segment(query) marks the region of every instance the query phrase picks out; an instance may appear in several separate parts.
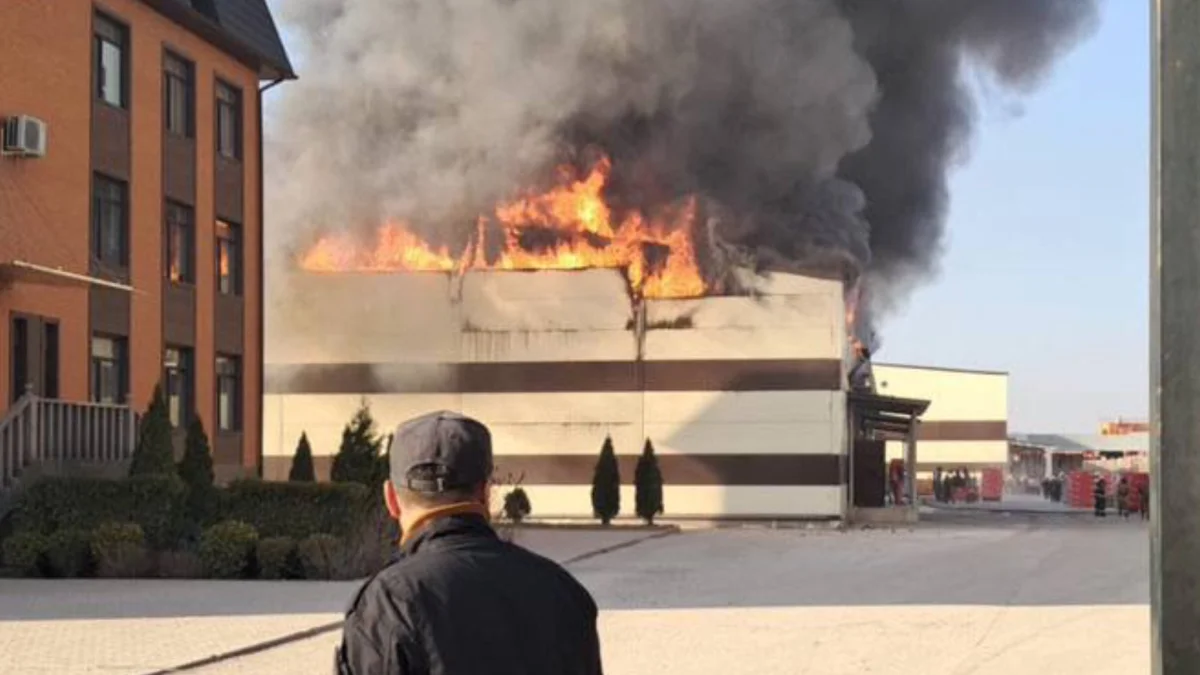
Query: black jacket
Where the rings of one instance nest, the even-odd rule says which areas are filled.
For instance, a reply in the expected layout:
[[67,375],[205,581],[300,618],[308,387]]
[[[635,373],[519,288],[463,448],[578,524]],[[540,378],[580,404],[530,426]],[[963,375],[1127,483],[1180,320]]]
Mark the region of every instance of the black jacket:
[[596,623],[597,607],[588,592],[560,565],[517,546],[503,542],[481,516],[457,514],[434,521],[404,546],[399,559],[366,582],[352,602],[344,626],[343,641],[336,654],[336,673],[344,675],[602,675]]

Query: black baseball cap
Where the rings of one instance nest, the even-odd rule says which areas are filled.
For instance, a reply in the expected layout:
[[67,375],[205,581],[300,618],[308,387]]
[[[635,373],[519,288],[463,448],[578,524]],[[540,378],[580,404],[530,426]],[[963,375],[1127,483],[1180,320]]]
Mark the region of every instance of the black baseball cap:
[[414,418],[403,423],[396,430],[390,448],[390,478],[395,487],[421,493],[432,494],[480,485],[491,477],[493,466],[491,435],[486,426],[477,420],[450,411],[439,411]]

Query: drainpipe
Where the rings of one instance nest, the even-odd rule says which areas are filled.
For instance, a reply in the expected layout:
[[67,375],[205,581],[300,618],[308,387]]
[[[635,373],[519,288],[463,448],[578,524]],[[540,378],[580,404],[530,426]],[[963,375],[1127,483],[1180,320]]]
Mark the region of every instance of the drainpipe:
[[256,372],[258,397],[257,420],[258,437],[256,441],[256,475],[261,480],[263,476],[264,452],[263,448],[265,377],[265,263],[265,197],[264,142],[263,125],[264,113],[263,102],[265,93],[286,80],[282,77],[278,77],[265,86],[259,88],[257,95],[257,142],[258,164],[257,168],[258,192],[258,219],[260,231],[259,253],[257,257],[259,304],[259,310],[257,314],[258,330],[259,364]]

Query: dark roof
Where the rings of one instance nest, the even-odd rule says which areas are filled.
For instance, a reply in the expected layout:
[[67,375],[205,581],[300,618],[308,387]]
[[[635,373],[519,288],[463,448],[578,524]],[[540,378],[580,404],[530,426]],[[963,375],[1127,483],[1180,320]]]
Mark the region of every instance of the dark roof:
[[260,77],[267,79],[294,79],[296,76],[266,0],[144,0],[172,19],[245,62],[257,67]]

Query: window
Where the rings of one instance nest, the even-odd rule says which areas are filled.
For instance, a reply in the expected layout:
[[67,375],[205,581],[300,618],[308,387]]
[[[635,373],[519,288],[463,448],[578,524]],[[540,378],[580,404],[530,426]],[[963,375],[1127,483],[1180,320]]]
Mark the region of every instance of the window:
[[121,338],[96,335],[92,337],[91,350],[91,401],[109,404],[124,404],[127,378],[126,340]]
[[216,255],[218,290],[221,294],[230,295],[241,295],[241,266],[240,229],[237,225],[223,221],[217,221],[216,225],[217,247]]
[[236,160],[241,158],[241,141],[242,137],[241,128],[241,91],[222,82],[218,82],[216,86],[216,129],[217,150],[220,155],[227,158]]
[[192,65],[184,59],[169,53],[165,57],[164,74],[164,94],[166,127],[168,132],[181,137],[191,138],[193,126],[192,121],[193,112]]
[[192,410],[193,381],[192,376],[192,354],[190,349],[169,346],[164,353],[164,374],[165,392],[170,420],[173,427],[180,428],[189,423]]
[[95,94],[98,99],[112,106],[124,108],[127,102],[126,79],[127,68],[126,55],[127,32],[124,26],[103,15],[96,14],[94,24],[94,72]]
[[127,225],[128,217],[126,184],[98,174],[94,178],[93,190],[94,198],[93,210],[92,255],[98,261],[110,266],[124,268],[127,264]]
[[172,202],[166,202],[166,229],[165,233],[166,247],[166,275],[171,281],[179,283],[193,283],[194,233],[192,208]]
[[218,429],[224,431],[235,431],[240,429],[240,367],[239,360],[235,357],[217,355],[216,364],[218,407]]

